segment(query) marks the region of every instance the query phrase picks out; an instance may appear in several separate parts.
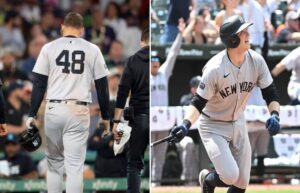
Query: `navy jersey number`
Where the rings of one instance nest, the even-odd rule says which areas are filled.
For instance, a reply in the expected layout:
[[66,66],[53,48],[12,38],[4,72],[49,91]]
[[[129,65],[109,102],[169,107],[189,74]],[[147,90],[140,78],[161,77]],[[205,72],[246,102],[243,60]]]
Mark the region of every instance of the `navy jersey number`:
[[82,74],[84,70],[84,66],[85,54],[84,52],[80,50],[76,50],[72,52],[72,63],[70,63],[69,58],[69,51],[67,50],[63,50],[58,56],[56,59],[56,64],[59,66],[63,66],[62,72],[65,73],[69,74],[70,72],[70,65],[71,67],[71,72],[75,74]]

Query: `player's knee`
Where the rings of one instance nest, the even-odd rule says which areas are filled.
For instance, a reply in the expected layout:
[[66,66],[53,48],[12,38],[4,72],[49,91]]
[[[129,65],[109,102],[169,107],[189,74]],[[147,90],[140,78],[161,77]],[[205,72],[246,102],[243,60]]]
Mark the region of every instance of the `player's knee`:
[[[228,185],[232,185],[238,180],[239,176],[239,169],[236,167],[228,167],[228,169],[226,169],[220,174],[221,179],[224,183]],[[224,167],[226,168],[226,166]]]

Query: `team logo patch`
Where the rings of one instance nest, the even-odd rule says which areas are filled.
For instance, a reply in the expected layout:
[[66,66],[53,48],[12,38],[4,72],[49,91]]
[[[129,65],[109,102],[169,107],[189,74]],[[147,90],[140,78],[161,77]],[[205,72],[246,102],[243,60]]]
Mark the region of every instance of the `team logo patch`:
[[199,85],[200,89],[204,90],[203,89],[205,88],[205,84],[202,82],[201,81]]

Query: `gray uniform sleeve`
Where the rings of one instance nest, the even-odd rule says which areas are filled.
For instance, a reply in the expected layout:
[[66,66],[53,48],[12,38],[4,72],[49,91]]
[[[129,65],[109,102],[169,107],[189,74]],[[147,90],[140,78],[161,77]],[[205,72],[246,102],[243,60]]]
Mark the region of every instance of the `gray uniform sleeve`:
[[160,71],[164,74],[169,78],[172,74],[172,73],[177,56],[179,54],[180,48],[182,44],[182,38],[181,34],[178,34],[175,40],[172,45],[168,54],[166,60],[160,68],[159,71]]
[[259,68],[258,74],[259,73],[258,77],[257,86],[263,89],[269,86],[273,81],[271,74],[266,63],[264,59],[260,56],[261,57],[257,57],[257,64]]
[[295,68],[295,64],[297,63],[298,62],[295,62],[300,60],[300,54],[296,52],[299,52],[299,49],[294,49],[294,50],[282,59],[280,63],[284,64],[285,68],[289,71]]
[[96,80],[104,77],[108,75],[109,73],[108,69],[105,62],[104,58],[99,48],[97,48],[96,51],[96,55],[93,68],[93,76],[94,80]]
[[49,75],[49,69],[50,65],[48,56],[47,55],[45,46],[43,46],[43,48],[41,50],[34,67],[33,70],[33,72],[47,76]]
[[201,96],[203,98],[207,100],[211,99],[215,94],[216,92],[216,81],[217,74],[216,74],[214,69],[204,69],[202,77],[199,85],[197,89],[197,94]]

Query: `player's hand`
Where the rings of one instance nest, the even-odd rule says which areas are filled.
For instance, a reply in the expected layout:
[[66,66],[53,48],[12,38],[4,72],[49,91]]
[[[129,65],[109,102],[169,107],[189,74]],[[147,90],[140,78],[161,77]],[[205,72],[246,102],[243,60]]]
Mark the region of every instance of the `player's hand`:
[[188,133],[188,128],[183,124],[178,126],[177,126],[172,129],[170,134],[172,135],[172,140],[171,138],[170,142],[174,142],[177,143],[181,141]]
[[113,126],[113,130],[112,130],[114,138],[115,141],[116,139],[117,145],[119,143],[122,137],[123,133],[121,132],[119,132],[117,131],[118,123],[114,123]]
[[7,133],[7,129],[6,124],[0,124],[0,136],[5,136]]
[[26,121],[26,126],[29,130],[30,129],[33,127],[34,123],[34,118],[32,117],[28,117]]
[[280,130],[280,124],[279,122],[280,120],[277,114],[275,113],[273,113],[270,118],[266,121],[266,127],[268,130],[270,135],[272,136],[277,134]]

